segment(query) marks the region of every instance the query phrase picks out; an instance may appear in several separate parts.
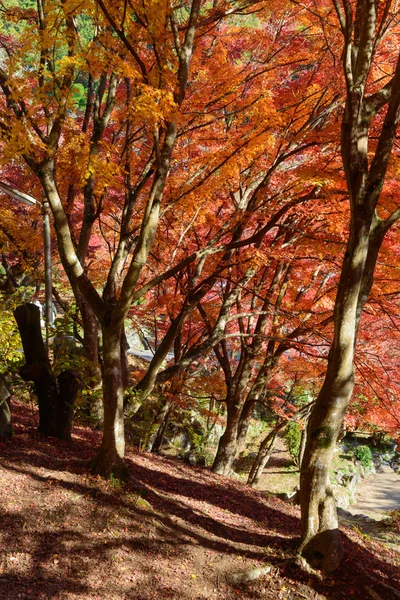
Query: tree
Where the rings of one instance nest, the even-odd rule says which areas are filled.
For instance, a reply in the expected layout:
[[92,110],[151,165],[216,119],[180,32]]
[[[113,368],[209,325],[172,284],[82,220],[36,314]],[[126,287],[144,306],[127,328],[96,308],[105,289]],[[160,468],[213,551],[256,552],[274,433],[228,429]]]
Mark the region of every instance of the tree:
[[[105,474],[123,470],[124,441],[123,422],[124,355],[124,322],[132,303],[159,283],[156,277],[144,285],[141,280],[154,243],[174,150],[177,144],[182,109],[188,84],[196,29],[201,25],[204,34],[226,15],[247,10],[248,2],[204,5],[200,22],[198,17],[203,3],[199,0],[180,5],[166,1],[162,6],[88,1],[81,5],[67,0],[56,3],[57,10],[48,11],[47,2],[38,2],[38,11],[16,11],[26,19],[24,26],[25,45],[16,54],[8,38],[4,43],[8,53],[0,77],[3,94],[2,142],[6,159],[22,158],[40,182],[52,210],[60,257],[83,315],[88,308],[85,332],[96,334],[97,323],[101,325],[103,342],[103,393],[105,417],[103,442],[94,468]],[[90,241],[114,221],[117,225],[117,234],[111,243],[110,236],[104,236],[110,255],[98,268],[92,267]],[[189,261],[185,261],[178,267],[172,267],[162,280],[181,270]],[[82,99],[77,92],[77,87],[86,91]],[[174,329],[161,350],[175,335]],[[6,15],[15,20],[14,9]],[[80,113],[81,99],[86,109]],[[149,376],[148,390],[153,385]],[[103,286],[102,296],[97,290]]]
[[[380,247],[387,232],[400,216],[400,209],[390,200],[381,194],[398,128],[400,113],[400,55],[397,49],[393,54],[395,33],[388,34],[392,26],[396,27],[396,9],[389,0],[378,4],[372,0],[342,1],[333,0],[344,43],[342,57],[346,88],[346,101],[342,120],[341,151],[350,204],[350,231],[338,287],[334,311],[334,335],[329,354],[326,376],[309,421],[307,441],[301,472],[302,552],[310,562],[326,571],[331,571],[341,563],[342,551],[334,498],[329,483],[329,467],[342,421],[352,394],[354,382],[354,355],[361,315],[372,286],[374,271]],[[383,64],[389,74],[382,81],[378,65]]]

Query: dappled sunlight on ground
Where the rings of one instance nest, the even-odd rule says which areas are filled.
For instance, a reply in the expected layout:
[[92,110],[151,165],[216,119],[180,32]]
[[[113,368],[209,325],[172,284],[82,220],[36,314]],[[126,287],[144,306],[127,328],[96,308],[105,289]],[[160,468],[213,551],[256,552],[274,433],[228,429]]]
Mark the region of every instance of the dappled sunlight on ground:
[[[348,530],[344,540],[348,558],[333,578],[325,579],[303,572],[294,562],[293,557],[300,530],[298,509],[251,489],[240,482],[214,475],[205,469],[193,468],[174,460],[128,451],[128,463],[131,476],[129,483],[123,486],[117,481],[108,482],[87,473],[88,462],[100,440],[100,433],[78,426],[71,444],[41,437],[34,429],[30,410],[20,405],[14,406],[16,434],[11,442],[0,445],[1,469],[1,531],[0,598],[6,600],[50,598],[158,600],[164,598],[186,600],[213,598],[228,599],[366,598],[365,583],[385,600],[394,597],[382,584],[400,587],[394,554]],[[255,582],[240,586],[228,583],[230,574],[267,564],[272,566],[271,572]]]

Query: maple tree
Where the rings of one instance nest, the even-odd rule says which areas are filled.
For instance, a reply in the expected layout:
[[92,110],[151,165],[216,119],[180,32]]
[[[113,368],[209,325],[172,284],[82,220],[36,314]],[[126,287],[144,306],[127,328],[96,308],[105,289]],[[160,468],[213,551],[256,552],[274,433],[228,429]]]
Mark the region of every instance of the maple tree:
[[[342,3],[333,2],[344,41],[342,57],[346,88],[346,102],[342,122],[341,151],[350,203],[350,231],[337,292],[334,313],[334,335],[329,354],[326,376],[309,421],[306,447],[301,470],[302,550],[311,562],[328,571],[337,567],[341,559],[342,551],[334,498],[330,488],[328,470],[342,421],[353,391],[354,381],[354,354],[360,320],[373,283],[374,271],[380,247],[387,232],[396,222],[400,215],[400,210],[392,199],[388,202],[381,194],[395,141],[400,117],[400,55],[397,48],[393,51],[393,38],[386,35],[391,25],[397,25],[391,2],[376,3],[368,0],[353,2],[346,0]],[[384,62],[387,72],[382,83],[380,66]]]
[[[124,392],[129,380],[125,323],[128,316],[136,330],[153,332],[154,356],[132,390],[143,407],[155,387],[163,400],[147,449],[158,449],[171,411],[191,389],[197,395],[215,385],[217,400],[227,405],[227,423],[213,467],[216,472],[228,474],[243,442],[256,401],[270,403],[280,418],[263,447],[251,478],[260,473],[279,427],[303,414],[279,401],[291,372],[314,387],[319,381],[333,335],[326,378],[310,419],[301,477],[303,548],[307,555],[321,555],[319,542],[337,541],[335,511],[328,483],[329,462],[353,388],[353,361],[356,338],[361,337],[355,362],[361,376],[347,422],[367,413],[392,433],[397,426],[393,398],[398,387],[391,370],[397,355],[372,328],[397,326],[395,278],[388,271],[390,246],[383,246],[385,266],[378,266],[379,286],[374,289],[364,321],[360,317],[371,288],[376,259],[386,233],[396,220],[397,162],[391,155],[399,119],[399,71],[393,39],[398,27],[391,3],[366,0],[316,3],[227,1],[112,2],[108,0],[39,0],[37,5],[5,3],[2,43],[0,129],[2,173],[38,197],[44,191],[52,211],[59,255],[81,314],[84,350],[99,378],[99,329],[102,336],[104,434],[95,469],[103,474],[124,472]],[[24,210],[10,207],[2,211],[1,240],[20,248],[35,269],[40,259],[36,238],[18,226],[14,216]],[[340,170],[338,150],[338,114],[345,101],[341,147],[345,178]],[[345,82],[340,74],[341,33],[346,41],[343,56]],[[346,241],[350,216],[349,239],[340,278],[340,253]],[[349,192],[351,212],[342,202]],[[385,175],[391,189],[381,191]],[[337,291],[332,329],[332,309]]]

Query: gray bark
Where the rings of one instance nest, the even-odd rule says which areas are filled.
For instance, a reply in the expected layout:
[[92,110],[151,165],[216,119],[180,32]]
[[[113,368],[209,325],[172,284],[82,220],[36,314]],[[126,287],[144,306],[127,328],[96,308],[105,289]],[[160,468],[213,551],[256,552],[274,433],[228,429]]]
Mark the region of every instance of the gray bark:
[[[308,424],[306,446],[301,469],[301,488],[300,492],[302,527],[300,550],[313,566],[329,572],[337,568],[341,562],[343,551],[338,527],[335,503],[329,480],[329,468],[342,423],[354,387],[354,355],[360,319],[372,285],[375,266],[380,246],[388,229],[399,217],[399,208],[384,221],[380,220],[376,209],[384,181],[399,122],[400,112],[400,55],[392,82],[370,97],[366,97],[366,86],[383,25],[378,23],[377,4],[372,0],[357,0],[355,22],[348,0],[344,1],[344,14],[338,2],[334,1],[344,39],[343,65],[347,88],[347,97],[342,123],[341,150],[351,207],[350,233],[341,273],[334,310],[334,336],[329,355],[326,376]],[[387,103],[387,110],[374,155],[370,162],[368,154],[369,130],[373,117]],[[385,9],[381,18],[385,19],[388,13]]]

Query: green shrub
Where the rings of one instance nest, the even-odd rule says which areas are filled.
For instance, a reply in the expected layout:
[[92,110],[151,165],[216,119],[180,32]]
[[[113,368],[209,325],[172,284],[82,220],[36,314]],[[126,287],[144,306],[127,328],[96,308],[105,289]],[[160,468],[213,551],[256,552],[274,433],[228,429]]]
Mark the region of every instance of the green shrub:
[[[11,371],[17,371],[19,367],[23,363],[24,359],[23,353],[21,349],[22,345],[16,323],[11,310],[0,310],[0,372],[5,373]],[[3,295],[0,295],[0,300],[3,305]]]
[[357,447],[354,454],[357,459],[365,467],[371,466],[373,463],[373,458],[372,453],[370,447],[365,445],[362,445]]
[[297,465],[298,463],[300,446],[301,442],[302,431],[300,425],[295,422],[290,423],[286,429],[284,436],[284,442],[292,458]]

